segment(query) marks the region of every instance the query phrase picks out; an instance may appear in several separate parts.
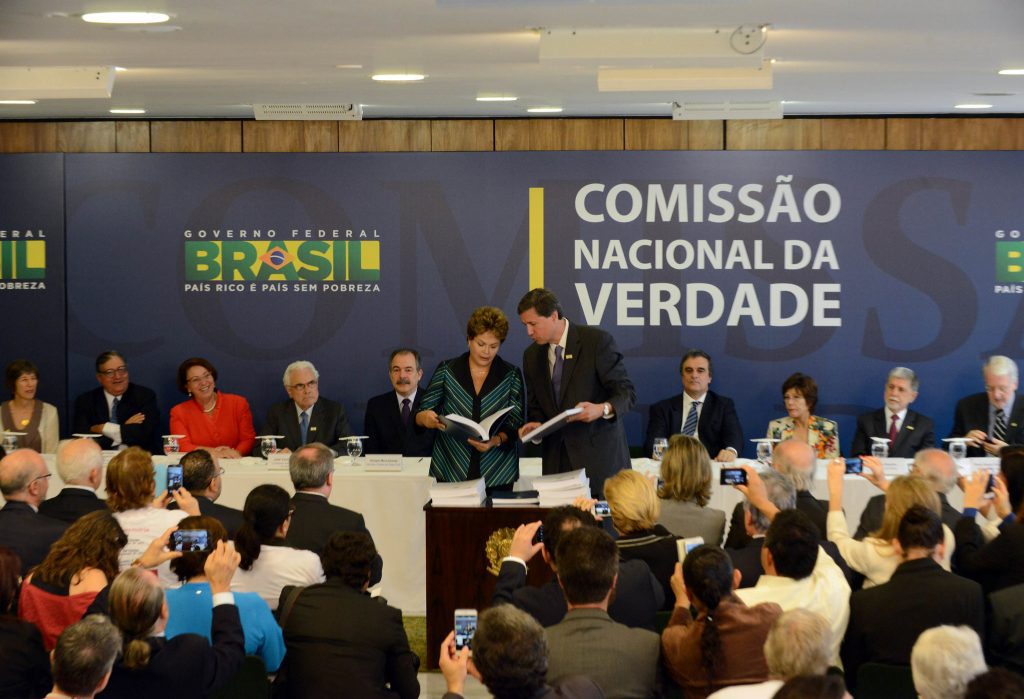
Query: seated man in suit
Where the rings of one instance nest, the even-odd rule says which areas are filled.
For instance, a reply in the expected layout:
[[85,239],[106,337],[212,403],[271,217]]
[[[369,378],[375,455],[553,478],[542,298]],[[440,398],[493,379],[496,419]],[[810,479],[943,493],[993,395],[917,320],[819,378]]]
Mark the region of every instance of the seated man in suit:
[[37,513],[40,503],[46,498],[50,476],[45,461],[39,453],[29,449],[18,449],[6,455],[0,462],[0,490],[6,502],[0,513],[0,545],[11,549],[21,560],[21,576],[26,575],[29,570],[43,561],[52,545],[65,531],[67,523]]
[[667,438],[674,434],[680,433],[698,437],[714,460],[723,462],[734,461],[742,447],[742,430],[732,400],[707,390],[712,378],[711,357],[700,349],[692,349],[683,356],[680,366],[683,393],[656,403],[650,407],[648,424],[644,445],[644,454],[649,457],[653,451],[653,443],[656,438]]
[[61,633],[51,657],[54,685],[49,697],[74,697],[82,699],[91,699],[105,688],[110,678],[113,665],[122,648],[122,637],[120,631],[104,615],[92,615],[70,626]]
[[919,635],[928,628],[943,625],[968,625],[983,636],[985,613],[984,597],[980,585],[946,571],[940,565],[944,551],[942,522],[938,515],[921,505],[914,505],[907,510],[900,522],[896,548],[903,560],[886,584],[854,592],[850,600],[850,619],[842,649],[842,660],[849,689],[855,692],[857,668],[865,662],[874,662],[896,665],[909,665],[912,647]]
[[1004,445],[1024,442],[1024,401],[1017,401],[1018,368],[1015,362],[1007,356],[993,355],[983,364],[982,373],[985,384],[985,392],[970,395],[957,402],[951,437],[967,437],[974,441],[968,451],[968,457],[997,456]]
[[[278,440],[278,448],[285,453],[289,453],[306,444],[316,442],[324,444],[331,448],[336,456],[344,452],[345,438],[351,434],[345,410],[341,404],[319,396],[318,385],[319,373],[312,363],[303,360],[290,363],[283,374],[283,382],[289,398],[270,407],[266,421],[261,429],[260,435],[283,435],[283,439]],[[253,451],[253,456],[259,453],[260,445],[258,439]]]
[[[738,587],[754,587],[764,571],[761,562],[761,553],[765,534],[770,524],[769,519],[759,510],[751,505],[747,498],[742,504],[744,513],[744,527],[749,540],[747,544],[740,548],[726,549],[732,561],[735,570],[741,572],[741,579]],[[796,489],[791,479],[775,471],[767,471],[760,476],[765,487],[766,495],[779,511],[796,508]]]
[[118,449],[130,446],[138,446],[154,454],[163,454],[160,430],[160,415],[155,394],[151,389],[130,382],[127,363],[123,356],[115,350],[109,350],[100,354],[95,361],[96,375],[100,387],[79,395],[75,402],[73,428],[74,433],[89,433],[101,435],[98,440],[101,449]]
[[65,485],[59,494],[40,503],[39,513],[69,523],[92,511],[106,509],[105,501],[97,497],[96,492],[103,480],[103,461],[102,452],[95,439],[89,438],[62,441],[57,449],[56,460],[56,468]]
[[[242,511],[215,503],[222,491],[224,469],[219,466],[214,456],[207,449],[197,449],[182,456],[180,462],[182,469],[182,484],[195,498],[199,506],[200,515],[211,517],[221,522],[231,539],[239,529],[244,521]],[[177,509],[177,503],[173,502],[168,505],[168,509]]]
[[[492,604],[510,603],[530,614],[546,627],[556,624],[564,618],[567,610],[565,599],[555,577],[541,587],[526,586],[527,563],[539,552],[552,571],[557,574],[556,551],[563,536],[568,532],[580,527],[598,527],[597,522],[590,512],[571,506],[561,506],[550,510],[543,521],[544,543],[533,543],[542,522],[520,525],[516,530],[508,556],[502,560]],[[645,562],[640,560],[623,561],[619,566],[617,593],[608,610],[612,619],[627,626],[654,629],[655,613],[663,606],[666,593]]]
[[423,375],[419,352],[410,348],[398,348],[392,352],[389,358],[389,376],[394,390],[371,398],[367,402],[364,423],[364,428],[367,438],[364,451],[368,454],[401,454],[405,456],[432,456],[435,430],[417,429],[414,417],[419,410],[421,399],[419,384]]
[[548,678],[555,682],[577,675],[588,677],[598,684],[608,697],[652,697],[660,685],[660,637],[652,631],[627,627],[612,620],[608,613],[609,602],[616,589],[618,569],[618,547],[606,532],[596,527],[578,527],[563,535],[557,549],[558,578],[567,602],[568,612],[561,622],[545,629],[549,647]]
[[857,426],[850,453],[854,455],[871,454],[872,437],[888,438],[888,457],[912,458],[919,450],[934,447],[934,427],[931,419],[908,408],[918,396],[919,380],[911,369],[904,367],[895,367],[889,372],[884,393],[884,408],[860,415],[857,420]]
[[[308,550],[320,555],[331,535],[337,531],[352,531],[368,533],[362,514],[330,504],[328,500],[333,489],[334,465],[334,452],[323,444],[314,442],[301,447],[290,456],[289,473],[296,493],[292,500],[293,510],[285,540],[289,546]],[[375,586],[382,578],[382,559],[378,553],[373,560],[370,584]]]

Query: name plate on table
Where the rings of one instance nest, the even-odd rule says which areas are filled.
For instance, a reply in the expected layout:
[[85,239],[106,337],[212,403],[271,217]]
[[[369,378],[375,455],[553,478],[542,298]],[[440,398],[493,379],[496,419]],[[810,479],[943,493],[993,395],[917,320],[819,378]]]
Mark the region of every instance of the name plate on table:
[[282,470],[287,471],[289,468],[289,464],[290,454],[284,454],[278,453],[269,455],[267,462],[267,466],[269,470]]
[[883,469],[884,474],[888,477],[908,475],[912,459],[893,457],[888,458],[880,459]]
[[400,472],[402,469],[402,454],[375,454],[364,456],[365,470],[369,472]]

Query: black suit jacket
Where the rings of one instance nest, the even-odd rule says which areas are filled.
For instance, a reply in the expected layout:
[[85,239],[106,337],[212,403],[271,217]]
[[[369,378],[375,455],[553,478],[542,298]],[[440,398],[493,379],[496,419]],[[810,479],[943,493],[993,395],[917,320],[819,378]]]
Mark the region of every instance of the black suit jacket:
[[981,583],[986,594],[1019,584],[1024,583],[1024,521],[1018,520],[1014,523],[1001,525],[999,536],[986,543],[983,535],[973,518],[961,517],[955,529],[956,547],[953,554],[953,567],[959,574]]
[[[916,412],[908,409],[906,416],[894,443],[889,445],[888,456],[898,458],[913,458],[916,453],[922,449],[935,447],[934,425],[931,419]],[[884,408],[860,415],[857,419],[857,426],[850,452],[852,456],[871,454],[871,437],[888,438],[889,428],[886,422]]]
[[[345,410],[340,403],[320,397],[311,409],[307,438],[307,443],[319,442],[328,446],[338,455],[345,452],[344,438],[351,434]],[[284,440],[278,440],[278,447],[282,449],[286,448],[294,451],[303,445],[299,423],[298,413],[295,402],[289,399],[273,405],[269,410],[266,421],[261,429],[260,434],[284,435]],[[260,445],[257,439],[252,455],[260,455]]]
[[901,563],[888,582],[879,586],[854,592],[850,599],[850,617],[841,652],[848,689],[854,691],[856,684],[857,668],[866,661],[894,665],[910,665],[911,650],[919,635],[927,629],[942,625],[966,625],[972,628],[984,639],[984,598],[979,584],[944,571],[934,560],[925,558]]
[[[950,437],[963,437],[970,431],[976,429],[989,433],[989,419],[988,415],[989,401],[986,393],[976,393],[961,399],[956,404],[953,426]],[[1014,399],[1013,410],[1007,421],[1006,444],[1018,444],[1024,442],[1024,400],[1021,395],[1017,394]],[[967,457],[982,457],[987,455],[982,448],[969,447]]]
[[19,501],[8,501],[0,511],[0,546],[4,546],[15,552],[21,560],[21,576],[26,575],[31,568],[41,563],[48,553],[51,545],[63,534],[67,527],[67,523],[36,513],[29,504]]
[[548,362],[548,345],[531,344],[524,352],[523,367],[528,393],[527,420],[544,422],[565,410],[585,401],[599,404],[607,402],[613,406],[614,416],[608,420],[601,418],[589,423],[571,422],[542,440],[543,472],[549,474],[585,468],[595,497],[602,497],[604,480],[620,470],[631,467],[629,450],[624,427],[625,416],[636,402],[635,389],[626,371],[622,356],[610,334],[598,328],[569,323],[560,394],[557,398],[552,387]]
[[[122,395],[116,411],[121,430],[122,443],[128,446],[137,446],[147,450],[154,454],[163,454],[161,438],[161,417],[154,392],[148,388],[129,382],[128,388]],[[109,412],[102,386],[77,396],[74,409],[73,433],[89,433],[92,425],[109,422]],[[140,411],[146,417],[141,424],[124,424],[127,419]],[[105,436],[99,436],[98,442],[102,449],[110,449],[113,442]]]
[[[612,619],[627,626],[654,630],[656,612],[663,606],[666,594],[646,563],[639,560],[622,560],[620,564],[616,592],[607,611]],[[566,601],[556,577],[540,587],[528,586],[526,582],[527,571],[520,563],[513,561],[504,561],[501,566],[491,604],[509,603],[533,616],[543,627],[552,626],[562,621],[567,611]]]
[[432,456],[435,431],[418,428],[415,423],[415,415],[419,411],[423,393],[418,387],[412,406],[408,425],[403,425],[399,405],[394,391],[372,397],[367,403],[365,414],[364,429],[366,435],[365,454],[395,454],[400,453],[406,456]]
[[[304,588],[295,600],[283,628],[287,652],[281,671],[289,678],[284,696],[292,698],[346,696],[370,699],[409,699],[419,696],[420,687],[417,678],[418,658],[410,649],[400,610],[387,605],[345,585],[336,577],[323,583]],[[285,587],[278,610],[283,610],[293,587]],[[390,691],[384,687],[390,682]]]
[[[827,529],[826,524],[828,509],[827,501],[818,500],[808,491],[797,491],[796,508],[808,516],[818,529],[820,533],[820,539],[825,541]],[[735,506],[731,517],[729,531],[723,548],[740,549],[748,545],[752,539],[746,532],[744,511],[742,501]]]
[[206,697],[214,690],[228,683],[241,666],[245,655],[243,632],[237,608],[233,605],[218,605],[213,608],[212,625],[212,644],[203,636],[195,634],[183,634],[168,640],[161,638],[148,638],[151,654],[148,666],[142,670],[127,670],[120,660],[116,662],[107,688],[97,696],[102,698],[147,699],[181,699],[185,697]]
[[765,537],[749,538],[749,543],[741,548],[734,548],[726,549],[735,570],[741,571],[741,579],[739,588],[746,588],[755,586],[760,577],[764,573],[761,561],[761,553]]
[[27,697],[43,697],[52,686],[49,656],[44,646],[40,631],[31,623],[18,619],[13,616],[0,615],[0,658],[4,658],[0,665],[0,699],[23,699]]
[[[708,390],[701,408],[697,429],[697,436],[713,459],[723,448],[732,447],[739,454],[743,447],[743,438],[741,426],[732,400]],[[653,443],[656,438],[668,438],[680,432],[683,418],[682,414],[684,397],[682,393],[671,398],[660,401],[649,408],[649,420],[644,445],[644,456],[650,456],[653,451]]]
[[[861,540],[873,531],[877,531],[881,526],[884,512],[885,500],[885,495],[881,494],[871,497],[865,507],[859,524],[854,536],[856,540]],[[951,531],[955,531],[957,524],[962,517],[961,512],[950,505],[945,494],[938,493],[941,506],[941,520],[949,527]]]
[[[348,531],[369,533],[361,514],[348,509],[330,504],[326,498],[318,494],[299,492],[292,499],[294,511],[285,541],[290,546],[311,551],[320,556],[327,541],[335,531]],[[380,581],[382,573],[382,559],[378,553],[371,569],[371,585]]]
[[[218,504],[207,497],[198,495],[195,498],[199,504],[200,514],[203,516],[208,516],[218,520],[225,528],[228,534],[229,538],[234,538],[235,534],[242,525],[244,521],[243,513],[239,510]],[[177,502],[170,502],[166,509],[178,509]]]
[[105,501],[97,497],[95,493],[91,491],[72,487],[65,487],[57,495],[42,502],[39,507],[40,514],[68,523],[72,523],[84,515],[94,511],[107,509]]

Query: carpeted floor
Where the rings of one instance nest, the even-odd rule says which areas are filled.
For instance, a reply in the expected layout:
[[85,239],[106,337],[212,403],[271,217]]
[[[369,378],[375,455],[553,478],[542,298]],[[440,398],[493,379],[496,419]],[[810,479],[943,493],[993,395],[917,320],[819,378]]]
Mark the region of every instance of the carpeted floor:
[[[420,658],[420,672],[427,672],[426,623],[425,617],[411,616],[403,616],[403,622],[409,641],[411,650]],[[432,672],[438,672],[434,670]]]

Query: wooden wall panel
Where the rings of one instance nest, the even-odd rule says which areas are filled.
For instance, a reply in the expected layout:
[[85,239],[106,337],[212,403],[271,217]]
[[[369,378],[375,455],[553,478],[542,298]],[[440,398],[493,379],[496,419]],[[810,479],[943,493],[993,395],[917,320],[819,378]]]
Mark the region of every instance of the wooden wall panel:
[[57,149],[64,153],[85,152],[114,152],[116,140],[115,132],[117,128],[114,121],[76,121],[74,122],[61,122],[57,124]]
[[338,121],[242,121],[242,152],[338,152]]
[[624,150],[687,150],[689,146],[688,123],[665,118],[658,119],[624,119]]
[[0,152],[14,153],[25,152],[58,152],[57,124],[53,122],[36,122],[0,121]]
[[890,150],[920,150],[922,146],[922,135],[924,119],[916,118],[890,118],[885,120],[886,132],[886,148]]
[[392,152],[429,151],[431,146],[430,122],[426,120],[372,120],[368,121],[345,121],[339,122],[340,135],[339,140],[339,151],[344,152]]
[[431,120],[431,151],[493,151],[495,143],[494,132],[494,120]]
[[241,122],[236,120],[223,121],[151,121],[151,152],[241,152],[242,139]]
[[693,150],[723,150],[725,146],[725,120],[697,120],[688,122],[689,148]]
[[884,150],[886,146],[886,132],[884,120],[871,118],[855,119],[821,119],[821,148],[827,150]]
[[512,119],[495,121],[495,150],[622,150],[624,146],[624,119],[582,119],[560,118],[556,119]]
[[922,149],[929,150],[1019,150],[1024,148],[1024,120],[1016,118],[1000,118],[940,118],[922,120]]
[[821,148],[821,119],[795,119],[793,120],[731,120],[726,122],[726,149],[731,150],[814,150]]
[[116,132],[115,136],[117,152],[150,152],[150,121],[117,121],[116,126]]

